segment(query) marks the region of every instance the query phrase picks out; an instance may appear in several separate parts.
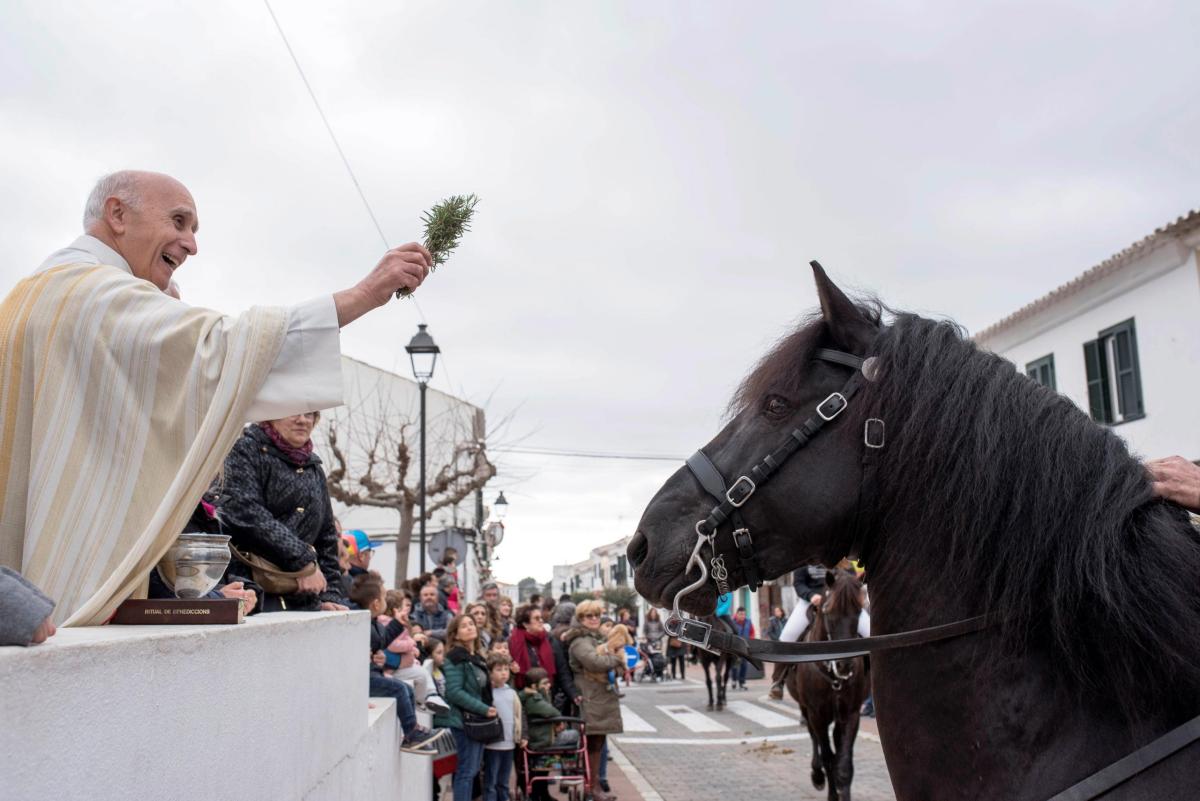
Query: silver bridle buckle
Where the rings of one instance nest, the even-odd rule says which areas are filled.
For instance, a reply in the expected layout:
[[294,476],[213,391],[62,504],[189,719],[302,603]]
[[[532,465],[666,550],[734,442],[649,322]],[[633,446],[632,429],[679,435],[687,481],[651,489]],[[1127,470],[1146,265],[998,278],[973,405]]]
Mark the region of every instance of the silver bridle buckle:
[[868,418],[864,424],[864,445],[869,448],[880,449],[884,447],[885,441],[885,429],[884,420],[877,418]]
[[709,651],[709,644],[712,628],[710,624],[697,620],[683,618],[680,622],[676,637],[681,641]]
[[[741,475],[729,488],[725,494],[726,499],[734,508],[739,508],[746,503],[756,490],[756,486],[752,479],[745,475]],[[737,500],[733,497],[735,489],[737,489],[744,483],[749,487],[742,496]]]
[[[842,393],[834,391],[816,407],[817,414],[826,422],[831,421],[843,412],[848,405],[848,401]],[[828,414],[825,410],[828,404],[831,408]]]

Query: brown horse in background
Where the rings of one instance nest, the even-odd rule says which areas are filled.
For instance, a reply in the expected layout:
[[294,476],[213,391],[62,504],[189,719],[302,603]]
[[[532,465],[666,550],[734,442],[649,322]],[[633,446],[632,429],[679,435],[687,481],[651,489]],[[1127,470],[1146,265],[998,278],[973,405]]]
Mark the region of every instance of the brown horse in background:
[[[812,741],[812,782],[818,790],[828,784],[828,801],[851,801],[850,788],[853,775],[853,748],[860,722],[860,710],[869,692],[870,685],[867,660],[861,657],[820,662],[801,663],[790,667],[786,680],[788,692],[799,705]],[[815,605],[809,609],[810,623],[803,641],[815,642],[856,637],[859,618],[863,608],[863,587],[857,578],[844,571],[830,570],[826,579],[830,589],[819,608]]]

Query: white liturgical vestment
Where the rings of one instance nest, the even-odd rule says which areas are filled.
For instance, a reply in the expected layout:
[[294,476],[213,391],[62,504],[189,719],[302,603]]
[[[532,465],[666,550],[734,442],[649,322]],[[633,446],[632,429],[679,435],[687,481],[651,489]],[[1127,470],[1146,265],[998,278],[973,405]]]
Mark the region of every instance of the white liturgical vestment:
[[[248,422],[277,419],[293,414],[336,407],[343,403],[339,331],[336,308],[332,295],[325,295],[287,309],[288,319],[285,337],[271,370],[246,415]],[[82,235],[66,247],[50,255],[39,268],[38,272],[64,264],[101,264],[116,267],[132,275],[132,270],[124,258],[102,241],[89,235]]]

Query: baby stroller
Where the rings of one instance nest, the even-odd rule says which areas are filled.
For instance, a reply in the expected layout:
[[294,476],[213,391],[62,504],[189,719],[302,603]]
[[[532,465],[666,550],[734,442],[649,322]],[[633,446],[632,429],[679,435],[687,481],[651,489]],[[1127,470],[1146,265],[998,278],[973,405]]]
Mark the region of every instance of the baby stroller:
[[566,789],[568,801],[583,801],[586,793],[589,770],[584,719],[575,717],[537,718],[538,723],[564,724],[564,729],[556,734],[554,746],[543,750],[523,749],[519,753],[515,801],[524,801],[532,796],[535,783],[550,785],[557,781],[559,786]]
[[653,681],[660,681],[665,678],[666,660],[661,650],[661,645],[652,643],[645,639],[641,644],[639,654],[641,659],[642,669],[638,677],[638,681],[649,678]]

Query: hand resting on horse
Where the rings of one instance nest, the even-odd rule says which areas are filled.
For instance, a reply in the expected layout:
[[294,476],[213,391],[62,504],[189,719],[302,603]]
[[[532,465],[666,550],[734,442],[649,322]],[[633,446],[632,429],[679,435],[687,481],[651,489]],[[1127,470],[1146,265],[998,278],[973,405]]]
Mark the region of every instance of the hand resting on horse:
[[1152,480],[1153,490],[1156,496],[1175,502],[1192,512],[1200,513],[1200,467],[1179,455],[1148,461],[1146,466]]

